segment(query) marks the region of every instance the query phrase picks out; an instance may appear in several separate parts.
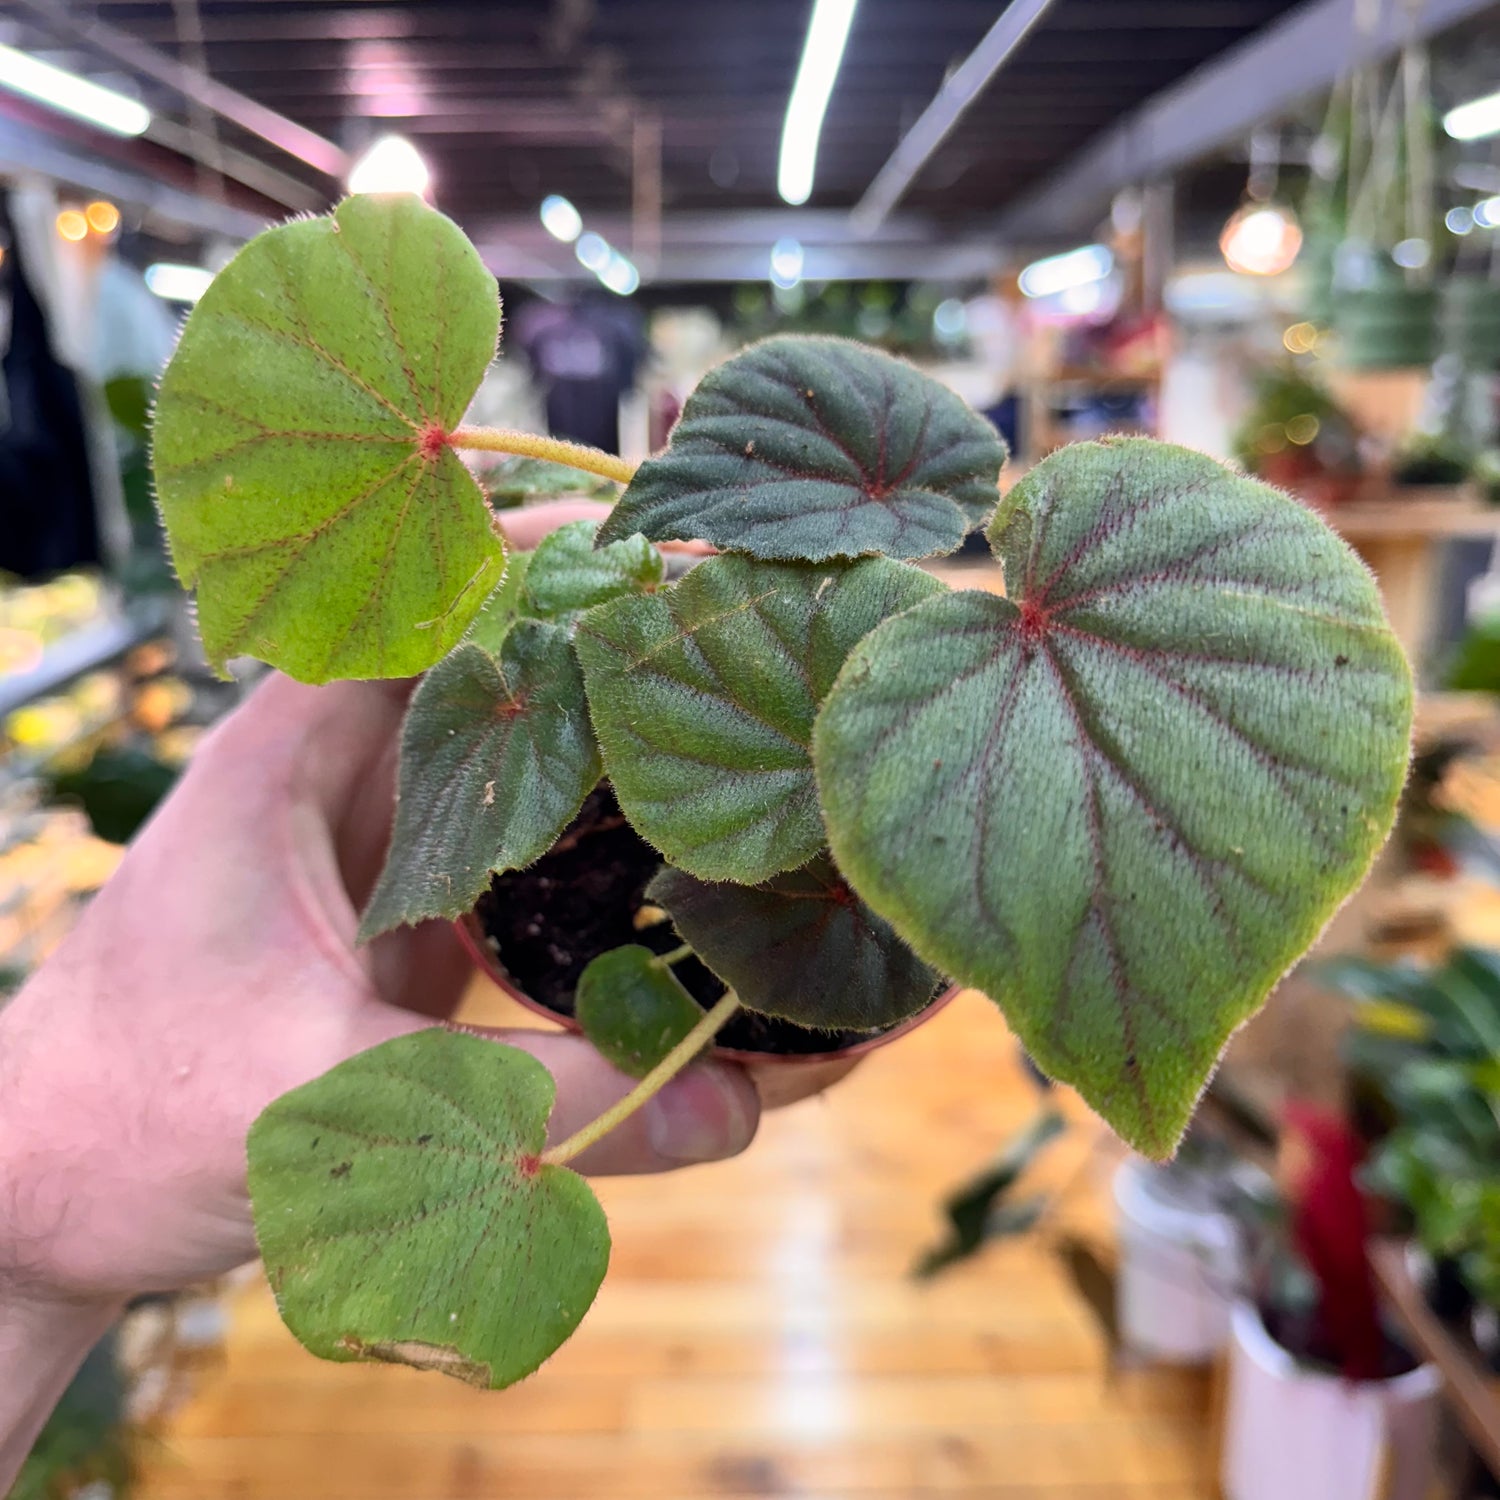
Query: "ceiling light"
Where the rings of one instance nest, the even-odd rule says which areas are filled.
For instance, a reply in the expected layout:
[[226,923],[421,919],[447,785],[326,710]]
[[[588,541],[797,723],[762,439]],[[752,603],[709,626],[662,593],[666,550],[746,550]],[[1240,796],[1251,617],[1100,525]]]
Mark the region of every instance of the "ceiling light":
[[1450,137],[1464,141],[1484,138],[1500,132],[1500,93],[1494,93],[1466,103],[1447,112],[1443,119],[1443,127]]
[[947,298],[938,304],[932,315],[933,330],[939,340],[945,343],[957,343],[964,335],[967,328],[967,312],[964,302],[957,298]]
[[213,279],[213,273],[201,267],[170,263],[155,263],[145,271],[145,281],[150,291],[164,300],[195,304],[202,296]]
[[605,287],[621,296],[629,296],[637,290],[640,284],[639,272],[632,262],[620,252],[612,250],[604,267],[598,274],[601,282]]
[[1302,233],[1290,210],[1275,204],[1250,202],[1231,215],[1220,237],[1220,248],[1229,267],[1238,273],[1265,276],[1277,275],[1290,268],[1302,246]]
[[577,239],[582,230],[582,220],[577,208],[565,197],[554,194],[543,199],[540,209],[541,221],[547,232],[557,239],[566,243]]
[[1028,298],[1041,298],[1104,279],[1112,273],[1114,262],[1110,250],[1103,245],[1095,244],[1033,262],[1020,273],[1019,288]]
[[101,235],[111,235],[119,226],[121,217],[118,209],[114,204],[104,200],[97,200],[88,204],[85,214],[89,227],[95,232]]
[[1425,239],[1414,237],[1399,241],[1391,250],[1391,259],[1399,266],[1406,269],[1418,269],[1428,264],[1431,256],[1431,247]]
[[89,225],[86,216],[76,209],[67,209],[58,213],[55,222],[56,230],[60,237],[71,242],[81,242],[87,237]]
[[794,238],[784,237],[775,243],[770,256],[770,279],[775,286],[783,290],[789,290],[801,281],[804,267],[804,250],[800,242]]
[[0,45],[0,85],[119,135],[138,136],[147,129],[151,121],[151,112],[140,102],[40,60],[8,46]]
[[1474,223],[1479,227],[1492,228],[1500,223],[1500,196],[1485,199],[1473,207],[1472,214]]
[[413,145],[400,135],[386,135],[377,139],[356,161],[348,176],[348,191],[354,194],[375,194],[408,193],[425,196],[430,186],[431,174],[429,166]]
[[590,231],[580,235],[575,244],[575,256],[580,264],[596,274],[601,274],[609,262],[613,252],[607,241],[600,234]]
[[815,0],[801,59],[787,109],[781,143],[778,174],[778,191],[783,200],[792,205],[804,204],[812,193],[819,138],[830,95],[841,63],[857,0]]
[[1471,233],[1475,226],[1475,219],[1473,211],[1467,207],[1457,206],[1447,212],[1444,222],[1449,231],[1456,235],[1461,236]]

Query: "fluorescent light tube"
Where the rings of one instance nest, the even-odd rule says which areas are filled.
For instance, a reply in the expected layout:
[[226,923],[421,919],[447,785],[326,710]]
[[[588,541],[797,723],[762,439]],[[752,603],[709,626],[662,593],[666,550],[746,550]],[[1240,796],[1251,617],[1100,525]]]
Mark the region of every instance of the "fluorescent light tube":
[[140,136],[151,123],[151,112],[140,102],[7,46],[0,45],[0,85],[51,107],[123,136]]
[[145,271],[145,280],[149,290],[162,299],[187,303],[196,303],[206,291],[213,278],[213,273],[205,268],[183,264],[155,263]]
[[778,193],[789,205],[805,204],[812,191],[820,133],[831,93],[840,67],[857,0],[816,0],[794,86],[789,100],[780,149],[778,177]]
[[1500,93],[1494,93],[1453,108],[1443,118],[1444,131],[1452,138],[1465,141],[1483,138],[1500,132]]
[[1106,246],[1095,244],[1033,262],[1022,271],[1019,278],[1019,289],[1029,298],[1045,297],[1076,287],[1102,280],[1111,274],[1114,258]]

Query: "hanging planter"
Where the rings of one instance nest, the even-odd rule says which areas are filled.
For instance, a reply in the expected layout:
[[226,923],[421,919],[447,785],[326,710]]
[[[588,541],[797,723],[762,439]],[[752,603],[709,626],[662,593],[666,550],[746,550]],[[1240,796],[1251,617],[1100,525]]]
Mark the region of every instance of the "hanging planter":
[[1335,301],[1336,324],[1341,338],[1342,364],[1355,371],[1427,366],[1437,353],[1437,293],[1432,287],[1407,285],[1394,278],[1388,282],[1338,294]]
[[1467,368],[1475,370],[1500,370],[1500,283],[1479,275],[1455,276],[1443,287],[1440,308],[1440,324],[1443,348],[1461,359]]

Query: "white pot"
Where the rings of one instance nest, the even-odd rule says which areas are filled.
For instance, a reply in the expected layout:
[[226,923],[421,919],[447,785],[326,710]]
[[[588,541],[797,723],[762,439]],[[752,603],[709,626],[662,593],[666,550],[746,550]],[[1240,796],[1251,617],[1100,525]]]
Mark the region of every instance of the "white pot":
[[1234,1221],[1206,1191],[1194,1193],[1192,1179],[1131,1158],[1122,1165],[1114,1179],[1120,1261],[1117,1289],[1117,1314],[1122,1344],[1136,1354],[1176,1363],[1203,1363],[1211,1361],[1227,1340],[1231,1302],[1240,1282],[1241,1256],[1239,1235]]
[[1424,1500],[1434,1476],[1433,1455],[1441,1376],[1430,1364],[1384,1381],[1354,1382],[1302,1366],[1268,1334],[1255,1307],[1241,1301],[1233,1307],[1220,1479],[1225,1500],[1375,1500],[1381,1478],[1380,1500]]

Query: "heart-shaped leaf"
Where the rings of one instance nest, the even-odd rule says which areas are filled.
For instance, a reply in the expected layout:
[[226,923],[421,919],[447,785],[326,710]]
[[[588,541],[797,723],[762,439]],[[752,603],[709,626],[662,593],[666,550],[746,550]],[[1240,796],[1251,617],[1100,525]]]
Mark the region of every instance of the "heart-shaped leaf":
[[153,458],[161,509],[177,571],[196,590],[204,649],[217,667],[234,654],[250,653],[305,681],[411,675],[435,663],[459,638],[502,571],[504,551],[479,488],[444,439],[460,420],[496,348],[499,308],[495,282],[459,228],[411,195],[348,198],[328,217],[299,220],[256,237],[219,274],[189,317],[159,390]]
[[660,958],[644,947],[632,944],[604,952],[589,963],[578,980],[574,1014],[587,1039],[615,1067],[637,1078],[644,1076],[693,1030],[705,1014]]
[[522,868],[543,855],[578,811],[602,768],[589,720],[581,674],[563,626],[521,619],[505,634],[498,657],[471,643],[463,643],[427,674],[415,692],[403,724],[395,824],[387,862],[361,922],[362,940],[399,925],[439,916],[454,917],[471,908],[495,871]]
[[888,924],[856,896],[825,854],[806,865],[754,886],[705,881],[667,865],[648,886],[647,896],[668,911],[677,930],[701,960],[736,993],[744,1007],[815,1030],[875,1030],[889,1027],[923,1009],[934,996],[941,978],[913,953]]
[[996,508],[998,476],[1007,452],[994,428],[952,391],[904,362],[855,343],[826,337],[779,336],[754,345],[710,371],[689,397],[664,454],[645,461],[598,534],[602,544],[639,532],[655,541],[695,538],[762,558],[820,560],[877,553],[909,559],[950,552]]
[[282,1316],[293,1333],[315,1354],[334,1361],[373,1359],[431,1369],[488,1389],[508,1386],[533,1371],[569,1337],[592,1302],[609,1261],[609,1236],[602,1209],[580,1176],[539,1161],[555,1090],[548,1071],[525,1052],[437,1027],[384,1043],[270,1104],[249,1135],[249,1182],[259,1245]]
[[722,555],[705,560],[676,584],[653,595],[624,597],[590,610],[576,638],[596,730],[617,798],[633,826],[672,861],[704,878],[754,882],[807,862],[825,843],[809,751],[813,715],[852,646],[884,618],[938,592],[942,586],[919,570],[876,557],[850,565],[768,564]]
[[536,547],[526,589],[533,612],[543,618],[558,618],[624,595],[654,591],[664,581],[665,565],[661,554],[639,534],[595,551],[594,540],[597,522],[583,520],[560,527],[542,540]]
[[933,599],[878,628],[851,656],[818,719],[814,753],[833,855],[860,894],[936,966],[992,995],[1040,1066],[1078,1089],[1129,1142],[1157,1156],[1172,1151],[1221,1048],[1363,876],[1390,828],[1407,761],[1412,704],[1411,677],[1366,568],[1308,509],[1199,455],[1143,439],[1076,445],[1042,462],[1007,498],[991,529],[1012,598],[965,592]]

